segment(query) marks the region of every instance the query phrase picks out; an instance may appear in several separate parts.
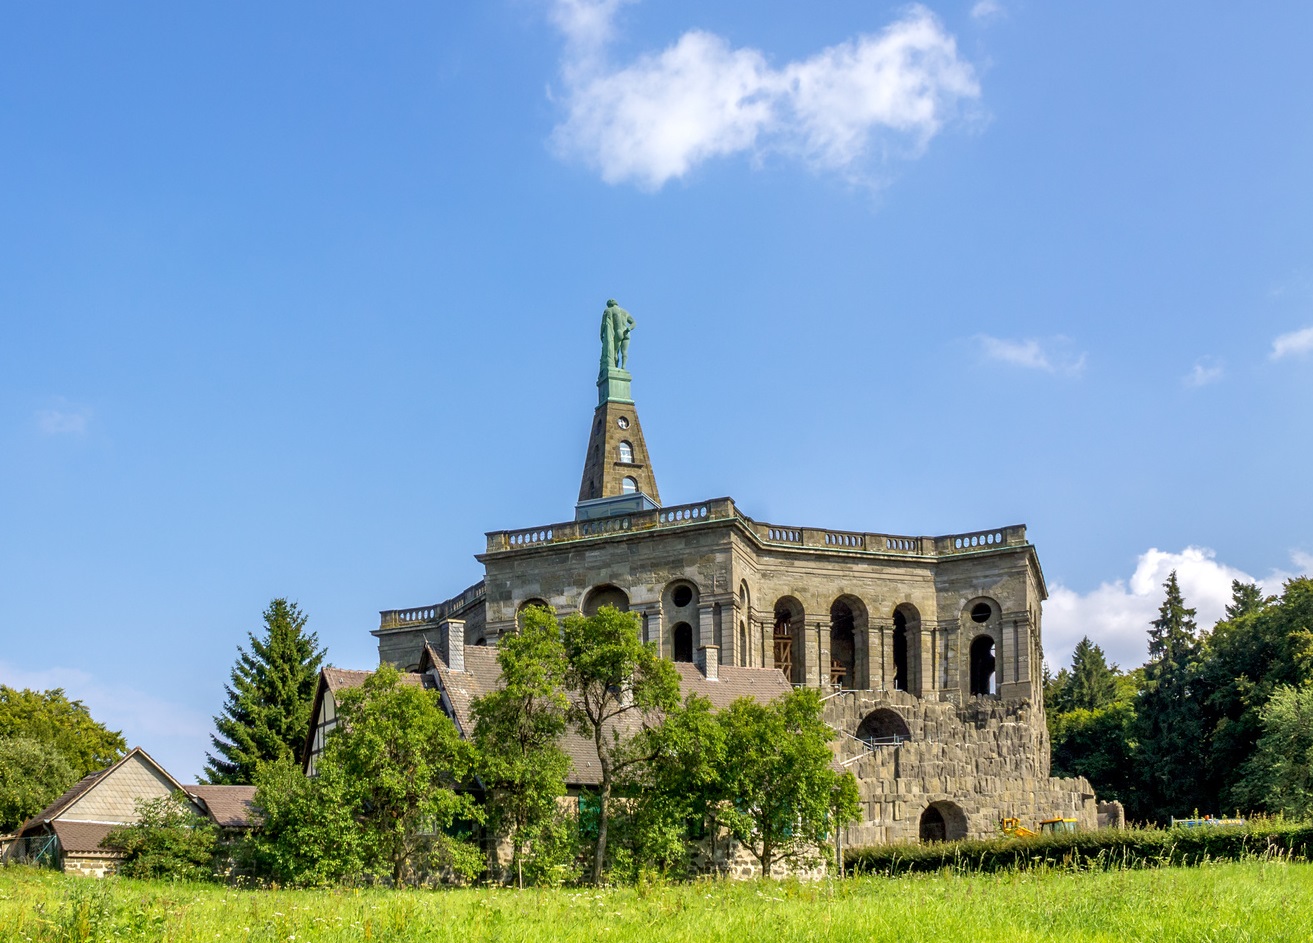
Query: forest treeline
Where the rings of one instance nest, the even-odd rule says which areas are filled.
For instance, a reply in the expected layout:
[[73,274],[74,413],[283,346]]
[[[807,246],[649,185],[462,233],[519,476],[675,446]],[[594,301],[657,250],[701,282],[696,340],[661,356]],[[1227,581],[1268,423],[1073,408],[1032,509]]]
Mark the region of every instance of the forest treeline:
[[1044,678],[1045,698],[1054,775],[1084,775],[1103,799],[1121,800],[1131,821],[1162,822],[1199,813],[1219,815],[1266,813],[1306,819],[1313,813],[1313,578],[1288,580],[1279,596],[1264,596],[1257,585],[1236,580],[1223,618],[1210,629],[1199,627],[1172,571],[1157,618],[1149,625],[1149,659],[1143,666],[1127,671],[1107,662],[1103,649],[1086,637],[1077,645],[1071,666]]

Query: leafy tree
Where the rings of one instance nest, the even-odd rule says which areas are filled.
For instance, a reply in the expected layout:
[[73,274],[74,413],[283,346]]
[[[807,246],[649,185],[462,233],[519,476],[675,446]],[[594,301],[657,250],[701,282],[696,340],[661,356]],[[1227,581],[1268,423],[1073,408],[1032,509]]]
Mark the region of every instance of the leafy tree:
[[[764,877],[770,877],[775,861],[811,857],[832,828],[844,827],[856,818],[855,791],[843,788],[831,764],[834,758],[828,746],[829,730],[822,718],[822,704],[818,690],[803,688],[767,705],[745,697],[736,701],[720,715],[726,742],[732,745],[724,770],[724,791],[729,801],[722,814],[728,830],[758,859]],[[830,818],[837,799],[837,821]]]
[[307,618],[294,603],[277,597],[264,612],[265,634],[260,638],[248,632],[250,651],[238,647],[238,660],[231,673],[223,714],[214,718],[217,733],[210,736],[216,753],[207,753],[206,778],[213,784],[251,784],[258,764],[299,755],[306,738],[317,677],[325,653],[314,633],[305,631]]
[[338,724],[329,735],[312,779],[306,778],[288,757],[264,766],[257,773],[256,804],[264,818],[263,836],[255,840],[253,858],[266,872],[292,883],[311,884],[374,876],[387,877],[395,885],[421,880],[440,870],[470,878],[481,869],[480,853],[466,832],[484,816],[466,789],[474,772],[474,747],[461,739],[452,721],[441,709],[437,692],[406,682],[395,668],[384,664],[359,687],[339,693]]
[[1244,783],[1252,771],[1248,764],[1265,729],[1261,713],[1276,689],[1284,685],[1300,686],[1313,680],[1313,580],[1304,578],[1288,581],[1280,598],[1262,597],[1255,586],[1233,581],[1233,602],[1227,609],[1228,616],[1215,626],[1206,644],[1201,674],[1206,694],[1206,721],[1212,735],[1207,756],[1209,770],[1224,807],[1242,807],[1265,794],[1265,787]]
[[104,847],[121,852],[124,856],[117,872],[128,877],[151,879],[200,880],[212,879],[215,875],[214,861],[218,843],[217,829],[209,820],[197,814],[185,794],[178,792],[171,796],[136,801],[137,823],[112,829],[103,841]]
[[728,748],[724,730],[708,700],[690,692],[683,705],[668,710],[660,724],[645,731],[643,751],[651,760],[635,767],[624,781],[625,791],[633,796],[630,808],[630,837],[636,870],[650,869],[680,877],[692,872],[690,852],[695,842],[708,839],[711,859],[715,861]]
[[1305,820],[1313,818],[1313,686],[1282,685],[1276,688],[1261,710],[1263,732],[1254,755],[1246,764],[1246,776],[1238,791],[1251,805]]
[[111,765],[126,754],[127,746],[122,734],[95,721],[80,700],[69,700],[62,689],[39,691],[11,688],[0,684],[0,738],[23,738],[47,744],[64,756],[74,774],[66,786],[83,776]]
[[470,793],[463,791],[475,772],[475,751],[461,738],[452,721],[441,709],[438,692],[403,682],[396,669],[384,664],[359,688],[343,691],[339,698],[339,725],[330,736],[321,763],[341,765],[345,783],[373,868],[382,862],[395,885],[440,869],[447,869],[470,878],[481,870],[479,851],[462,832],[484,818]]
[[1164,585],[1165,598],[1149,632],[1149,661],[1144,668],[1144,683],[1135,703],[1138,737],[1137,764],[1141,772],[1145,791],[1133,813],[1138,817],[1162,819],[1209,805],[1200,758],[1206,747],[1200,687],[1201,647],[1194,620],[1195,610],[1185,606],[1174,570]]
[[606,859],[607,833],[611,811],[611,795],[618,776],[637,763],[646,762],[649,757],[633,734],[647,713],[671,710],[678,704],[679,687],[676,669],[657,655],[654,646],[639,641],[637,615],[604,605],[595,616],[572,615],[565,620],[562,633],[566,657],[566,687],[573,696],[569,718],[581,735],[592,739],[599,757],[600,773],[598,823],[592,875],[593,883],[601,883]]
[[246,837],[242,854],[245,869],[283,884],[311,886],[341,883],[366,872],[366,853],[363,833],[359,827],[347,777],[341,764],[320,762],[316,778],[308,778],[298,763],[286,757],[260,766],[255,777],[256,792],[253,804],[258,811],[261,825]]
[[1136,723],[1132,691],[1130,697],[1097,710],[1077,709],[1050,716],[1051,734],[1051,774],[1055,776],[1084,776],[1091,782],[1100,798],[1119,801],[1134,807],[1137,801],[1138,778],[1135,765],[1135,735]]
[[525,610],[519,630],[501,638],[497,650],[503,687],[474,701],[474,740],[479,752],[479,776],[488,792],[487,810],[494,833],[508,837],[512,847],[510,868],[522,888],[525,848],[542,865],[552,866],[548,852],[558,846],[552,839],[558,816],[558,798],[564,794],[569,761],[559,742],[566,728],[569,704],[562,688],[567,665],[556,617],[548,608],[532,607]]
[[78,777],[67,758],[49,743],[24,737],[7,737],[0,740],[0,833],[12,831],[28,818],[42,810],[77,781]]

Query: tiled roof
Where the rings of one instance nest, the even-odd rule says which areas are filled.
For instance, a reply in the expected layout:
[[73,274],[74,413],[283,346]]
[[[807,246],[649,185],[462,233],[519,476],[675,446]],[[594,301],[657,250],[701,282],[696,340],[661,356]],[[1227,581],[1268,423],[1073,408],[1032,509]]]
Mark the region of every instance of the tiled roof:
[[187,793],[194,799],[199,801],[206,810],[213,822],[222,828],[250,828],[252,824],[252,803],[257,787],[246,785],[191,785],[185,787]]
[[101,843],[110,831],[121,826],[117,824],[73,821],[57,821],[50,823],[59,839],[60,844],[65,854],[100,854],[110,856],[119,854],[102,848]]
[[749,697],[765,702],[772,701],[791,692],[792,686],[778,668],[752,668],[727,665],[720,665],[718,669],[718,680],[709,680],[695,664],[684,662],[676,662],[675,667],[679,671],[682,697],[694,693],[709,700],[716,709],[723,709],[741,697]]

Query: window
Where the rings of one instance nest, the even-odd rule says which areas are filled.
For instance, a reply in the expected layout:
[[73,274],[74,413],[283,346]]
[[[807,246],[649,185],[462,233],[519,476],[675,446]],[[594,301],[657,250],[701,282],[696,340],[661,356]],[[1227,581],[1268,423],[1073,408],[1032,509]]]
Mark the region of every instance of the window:
[[638,492],[638,484],[635,478],[631,477],[624,477],[621,482],[622,488],[622,493],[627,494],[632,494]]
[[619,461],[628,464],[632,464],[634,460],[632,444],[628,441],[621,441],[618,446],[619,456]]
[[970,616],[973,621],[978,624],[982,624],[988,622],[992,615],[992,609],[988,603],[981,602],[976,604],[970,612]]
[[680,608],[687,607],[692,600],[693,596],[692,589],[686,585],[680,585],[675,588],[672,595],[672,601],[674,606]]
[[692,627],[688,623],[682,622],[675,625],[672,630],[673,654],[673,660],[677,662],[693,662],[693,646]]
[[627,429],[629,426],[629,421],[627,417],[619,416],[616,421],[619,428],[623,429]]

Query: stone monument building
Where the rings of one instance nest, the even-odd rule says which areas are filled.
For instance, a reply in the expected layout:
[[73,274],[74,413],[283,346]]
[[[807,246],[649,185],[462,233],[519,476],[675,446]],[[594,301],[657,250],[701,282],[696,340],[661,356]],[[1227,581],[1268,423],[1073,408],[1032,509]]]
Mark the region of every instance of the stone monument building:
[[837,761],[856,774],[863,802],[862,822],[846,834],[847,845],[997,834],[1000,818],[1015,817],[1030,825],[1052,817],[1075,818],[1083,829],[1097,826],[1096,799],[1087,780],[1051,779],[1041,680],[1041,617],[1046,588],[1038,557],[1021,524],[943,536],[886,534],[761,522],[745,514],[730,497],[663,505],[625,366],[634,319],[611,300],[603,315],[598,393],[573,520],[486,534],[483,580],[438,604],[382,612],[377,636],[381,661],[417,671],[429,640],[442,639],[440,658],[495,643],[528,604],[547,605],[561,616],[609,605],[638,614],[642,635],[666,657],[715,682],[716,666],[764,669],[743,676],[822,688]]

